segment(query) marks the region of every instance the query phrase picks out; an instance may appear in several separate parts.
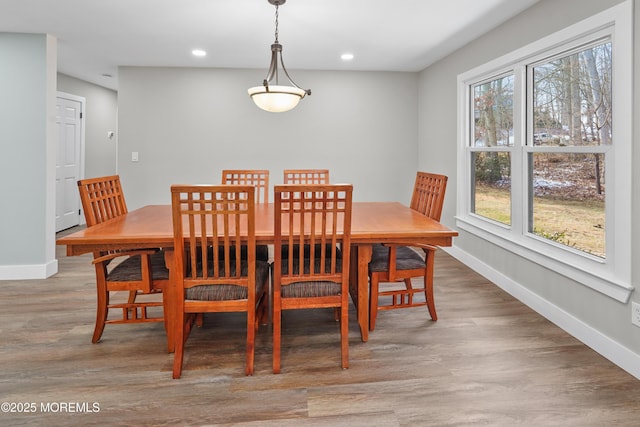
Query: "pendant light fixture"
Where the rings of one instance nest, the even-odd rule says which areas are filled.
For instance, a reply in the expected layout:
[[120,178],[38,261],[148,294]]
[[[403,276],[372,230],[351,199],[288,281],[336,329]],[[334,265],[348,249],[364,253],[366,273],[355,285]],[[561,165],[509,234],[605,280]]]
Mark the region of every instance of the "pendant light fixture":
[[[263,85],[249,88],[248,93],[256,105],[263,110],[271,112],[283,112],[288,111],[296,107],[300,100],[306,95],[311,95],[311,89],[303,89],[293,82],[286,69],[282,57],[282,46],[278,40],[278,9],[280,5],[284,4],[287,0],[268,0],[268,2],[276,7],[275,18],[275,40],[271,47],[271,63],[266,77],[263,82]],[[289,81],[290,86],[279,85],[279,77],[278,62],[280,63],[282,70]],[[274,81],[273,85],[269,84]]]

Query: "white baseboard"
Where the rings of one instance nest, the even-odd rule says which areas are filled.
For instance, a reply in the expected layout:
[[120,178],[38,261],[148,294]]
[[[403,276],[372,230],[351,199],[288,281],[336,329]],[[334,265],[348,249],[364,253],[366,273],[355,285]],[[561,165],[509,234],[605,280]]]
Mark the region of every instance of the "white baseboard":
[[548,301],[479,260],[467,252],[453,245],[442,249],[529,307],[624,370],[640,380],[640,355],[625,347]]
[[55,259],[45,264],[23,265],[10,265],[4,266],[0,265],[0,280],[18,280],[41,279],[45,279],[57,273],[58,271],[58,263],[57,259]]

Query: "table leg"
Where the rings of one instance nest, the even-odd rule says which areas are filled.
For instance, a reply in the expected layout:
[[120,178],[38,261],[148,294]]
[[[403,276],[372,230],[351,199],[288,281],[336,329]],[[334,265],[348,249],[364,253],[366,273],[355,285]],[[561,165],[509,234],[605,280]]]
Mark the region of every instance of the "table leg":
[[[349,293],[357,313],[359,313],[358,304],[359,303],[358,298],[358,246],[352,244],[350,254],[349,279]],[[359,317],[357,318],[359,323]]]
[[372,244],[362,244],[357,247],[358,256],[357,267],[357,277],[358,293],[357,297],[358,301],[357,305],[358,321],[360,328],[362,342],[368,342],[369,324],[369,294],[368,271],[368,266],[372,256]]
[[167,334],[168,352],[173,354],[175,347],[173,332],[175,331],[174,324],[176,322],[176,318],[174,310],[175,306],[172,302],[175,301],[175,280],[174,255],[174,251],[170,249],[165,249],[165,264],[169,271],[169,284],[163,291],[163,304],[165,327]]

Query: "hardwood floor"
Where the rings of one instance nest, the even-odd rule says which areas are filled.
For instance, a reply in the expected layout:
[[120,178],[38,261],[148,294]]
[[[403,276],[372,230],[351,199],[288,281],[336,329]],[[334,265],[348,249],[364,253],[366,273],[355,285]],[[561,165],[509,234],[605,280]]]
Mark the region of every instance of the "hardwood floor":
[[640,382],[448,255],[439,250],[436,261],[435,290],[439,321],[430,321],[426,307],[382,312],[368,343],[361,343],[353,308],[350,319],[350,369],[340,370],[339,331],[331,310],[284,313],[283,326],[282,374],[271,374],[271,334],[268,327],[261,327],[257,337],[255,373],[251,378],[243,375],[244,320],[234,313],[207,317],[203,328],[194,330],[187,344],[182,379],[171,379],[173,355],[167,354],[163,324],[107,325],[101,343],[91,344],[95,312],[95,280],[90,256],[65,257],[64,248],[58,247],[59,273],[48,280],[0,281],[0,402],[10,402],[10,409],[36,409],[31,413],[7,412],[3,403],[0,425],[75,425],[345,426],[444,426],[479,425],[504,426],[640,426]]

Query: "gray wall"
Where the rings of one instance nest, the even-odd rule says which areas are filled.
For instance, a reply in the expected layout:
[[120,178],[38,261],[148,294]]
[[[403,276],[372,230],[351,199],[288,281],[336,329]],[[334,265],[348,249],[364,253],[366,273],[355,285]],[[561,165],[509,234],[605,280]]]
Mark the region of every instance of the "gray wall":
[[[436,169],[450,176],[450,189],[456,189],[457,111],[456,107],[457,91],[456,80],[458,74],[490,61],[621,2],[620,0],[544,0],[501,26],[423,71],[419,80],[419,165],[420,169]],[[536,264],[495,246],[474,235],[462,231],[455,242],[457,247],[522,287],[521,292],[529,292],[547,303],[550,309],[574,318],[579,322],[594,330],[593,336],[601,334],[640,356],[640,329],[632,325],[630,304],[623,304]],[[456,200],[453,190],[446,201],[443,221],[449,224],[455,224]],[[634,238],[633,253],[637,254],[640,249],[639,238],[640,226],[634,225],[632,232]],[[640,122],[638,87],[636,83],[634,123]],[[635,30],[635,63],[637,68],[640,49],[640,37]],[[640,157],[637,147],[638,133],[634,129],[634,163],[638,164]],[[636,263],[632,275],[632,283],[637,283],[640,273],[640,267]],[[632,188],[638,188],[640,175],[636,169],[633,175]],[[638,213],[640,198],[634,191],[633,212]],[[634,25],[637,29],[639,11],[636,2]],[[632,300],[640,301],[637,291],[632,294]]]
[[[117,134],[117,92],[62,74],[57,74],[57,87],[59,91],[85,98],[85,128],[84,177],[93,177],[111,175],[116,174]],[[110,139],[106,136],[109,131],[114,131],[114,138]]]
[[17,278],[27,275],[36,278],[44,278],[58,271],[55,256],[55,143],[57,138],[55,120],[56,60],[57,46],[55,38],[44,35],[0,33],[0,139],[2,154],[0,158],[0,194],[2,198],[2,208],[0,212],[0,278]]
[[[416,168],[418,73],[289,71],[296,82],[312,89],[312,95],[302,100],[296,109],[281,114],[268,113],[257,108],[247,95],[247,88],[261,83],[265,70],[120,67],[119,72],[118,112],[119,134],[118,170],[125,188],[128,206],[132,208],[154,203],[169,203],[169,187],[175,183],[219,183],[222,168],[242,168],[270,169],[270,185],[282,183],[282,170],[288,168],[327,168],[331,170],[331,181],[354,183],[354,200],[398,200],[408,203]],[[131,162],[132,151],[139,152],[139,163]]]

